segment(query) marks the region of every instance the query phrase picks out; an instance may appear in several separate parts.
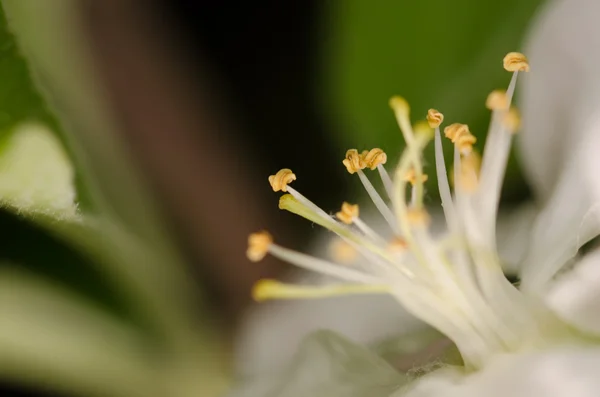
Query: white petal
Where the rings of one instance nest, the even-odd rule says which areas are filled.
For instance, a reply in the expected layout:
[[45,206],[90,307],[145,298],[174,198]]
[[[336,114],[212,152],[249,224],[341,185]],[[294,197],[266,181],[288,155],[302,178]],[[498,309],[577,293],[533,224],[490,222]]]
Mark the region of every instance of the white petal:
[[587,118],[591,112],[597,111],[597,103],[592,101],[600,96],[600,50],[600,26],[597,19],[600,14],[600,2],[593,0],[551,1],[538,19],[531,32],[526,51],[531,63],[531,71],[520,80],[523,86],[521,102],[524,126],[520,139],[521,158],[525,170],[536,192],[543,198],[548,197],[557,181],[561,169],[574,155],[573,149],[582,136],[592,131],[581,129],[580,120]]
[[563,319],[580,329],[591,333],[600,334],[600,250],[597,249],[583,257],[581,261],[575,264],[572,270],[558,278],[549,291],[546,300],[549,306]]
[[518,267],[521,263],[526,253],[529,246],[531,231],[531,225],[537,214],[538,210],[533,203],[529,202],[515,208],[501,208],[498,216],[496,233],[497,241],[497,249],[503,265],[504,271],[510,275],[514,275],[518,274]]
[[305,336],[315,331],[323,329],[333,330],[359,343],[371,343],[403,333],[417,330],[425,325],[409,315],[391,296],[353,296],[316,300],[275,302],[256,307],[243,328],[239,338],[236,362],[238,367],[237,372],[243,376],[251,376],[271,372],[290,360]]
[[457,371],[434,372],[424,378],[405,394],[399,394],[392,396],[421,397],[519,397],[592,397],[597,396],[600,389],[600,378],[597,373],[600,366],[600,348],[563,348],[545,352],[500,356],[480,371],[460,380]]
[[[532,291],[541,291],[563,265],[575,255],[580,247],[600,232],[600,179],[597,174],[600,167],[600,111],[591,115],[579,124],[585,132],[580,135],[579,139],[573,147],[573,154],[563,167],[551,196],[533,226],[530,250],[522,266],[522,289]],[[600,101],[597,102],[600,110]]]
[[263,376],[241,383],[229,397],[347,397],[387,397],[407,380],[405,376],[396,371],[385,361],[369,350],[329,331],[321,331],[310,336],[302,344],[298,353],[290,364],[279,367],[268,376]]

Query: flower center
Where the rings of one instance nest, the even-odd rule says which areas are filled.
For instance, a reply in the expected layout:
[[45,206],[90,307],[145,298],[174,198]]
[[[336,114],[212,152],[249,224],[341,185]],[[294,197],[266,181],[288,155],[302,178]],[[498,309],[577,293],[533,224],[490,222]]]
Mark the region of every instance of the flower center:
[[[438,111],[430,108],[426,122],[410,123],[408,103],[401,97],[392,97],[390,104],[406,143],[406,147],[392,176],[384,168],[388,156],[379,148],[361,152],[355,149],[348,150],[342,163],[351,174],[357,174],[367,193],[389,227],[389,231],[374,230],[360,216],[359,207],[345,202],[335,216],[331,216],[289,185],[297,177],[288,169],[283,169],[268,178],[273,190],[288,192],[280,198],[279,207],[303,217],[330,230],[339,236],[333,251],[335,261],[324,260],[278,246],[267,232],[254,233],[249,239],[248,257],[256,262],[269,253],[298,266],[337,278],[343,283],[322,287],[313,287],[283,284],[274,280],[262,280],[253,288],[256,300],[279,298],[315,298],[350,293],[389,293],[414,315],[438,329],[455,342],[468,366],[478,368],[494,353],[519,350],[524,343],[523,335],[531,335],[530,345],[542,331],[540,322],[521,293],[508,282],[502,271],[496,248],[496,219],[501,187],[513,135],[519,127],[519,117],[511,102],[519,72],[530,70],[525,55],[510,52],[504,59],[504,68],[514,73],[507,91],[493,91],[485,104],[492,112],[486,147],[481,158],[472,146],[477,142],[466,124],[454,123],[444,128],[444,134],[454,145],[453,173],[454,189],[450,187],[444,156],[440,127],[445,117]],[[434,237],[430,229],[430,217],[423,204],[424,186],[427,176],[423,170],[422,154],[424,147],[434,140],[437,179],[447,230],[441,237]],[[383,198],[366,175],[366,170],[377,170],[385,190]]]

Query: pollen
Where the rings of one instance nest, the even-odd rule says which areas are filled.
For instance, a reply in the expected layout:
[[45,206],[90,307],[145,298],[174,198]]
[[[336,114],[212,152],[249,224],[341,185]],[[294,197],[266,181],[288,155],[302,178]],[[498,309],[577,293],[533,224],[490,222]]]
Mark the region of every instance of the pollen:
[[376,169],[379,164],[384,165],[387,161],[387,155],[382,149],[378,148],[374,148],[369,151],[364,151],[361,155],[364,163],[366,167],[372,170]]
[[426,118],[428,123],[431,128],[436,128],[440,126],[444,119],[444,115],[442,113],[435,109],[429,109],[427,113],[427,117]]
[[493,90],[488,96],[486,100],[486,107],[491,110],[504,110],[508,108],[509,102],[506,93],[506,91],[502,90]]
[[341,221],[346,224],[352,224],[355,218],[359,217],[359,206],[356,204],[351,204],[347,202],[343,202],[342,206],[340,211],[336,213],[336,217]]
[[287,185],[291,183],[292,181],[296,180],[296,175],[289,169],[285,168],[280,170],[274,175],[269,176],[268,180],[274,192],[282,191],[287,193]]
[[332,259],[339,263],[348,264],[354,261],[357,257],[357,250],[353,246],[341,239],[336,239],[331,242],[329,247],[329,251]]
[[461,153],[465,155],[469,154],[472,150],[473,145],[476,141],[476,137],[472,135],[467,124],[454,123],[444,129],[444,133],[446,137],[450,139],[457,147]]
[[[408,182],[412,185],[414,186],[418,182],[416,173],[413,167],[407,171],[408,172],[404,175],[403,179]],[[420,183],[423,183],[428,180],[428,175],[426,174],[422,174],[420,178]]]
[[461,164],[459,180],[459,184],[462,189],[466,192],[474,192],[478,186],[479,174],[481,166],[481,158],[477,152],[473,151],[467,155],[461,157]]
[[249,260],[253,262],[257,262],[263,259],[266,255],[268,251],[270,246],[273,242],[273,238],[269,233],[265,231],[249,234],[248,241],[248,246],[246,254]]
[[518,71],[529,72],[530,68],[527,57],[523,54],[518,52],[510,52],[504,57],[503,62],[504,69],[510,72],[514,72]]
[[521,119],[520,114],[517,108],[511,107],[509,111],[504,115],[503,123],[508,129],[512,133],[516,133],[520,129],[521,125]]
[[342,162],[347,169],[350,174],[354,174],[359,170],[365,169],[366,165],[362,155],[358,153],[357,149],[349,149],[346,153],[345,158]]

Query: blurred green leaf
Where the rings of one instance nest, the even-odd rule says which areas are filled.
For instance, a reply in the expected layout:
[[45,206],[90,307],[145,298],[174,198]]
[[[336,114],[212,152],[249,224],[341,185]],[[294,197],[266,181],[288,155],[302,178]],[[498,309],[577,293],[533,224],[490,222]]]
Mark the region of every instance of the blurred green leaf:
[[[511,76],[502,69],[502,59],[507,52],[519,50],[521,40],[532,16],[542,0],[510,0],[498,2],[461,0],[454,1],[438,0],[365,2],[358,0],[331,3],[329,14],[333,36],[324,52],[324,84],[329,94],[327,98],[343,134],[340,138],[343,145],[360,148],[382,147],[394,160],[404,144],[387,101],[393,95],[402,95],[411,103],[413,120],[424,119],[428,108],[436,108],[444,113],[448,123],[461,122],[469,124],[473,132],[483,143],[490,115],[484,105],[487,94],[495,88],[506,88]],[[507,175],[513,192],[518,191],[521,181],[513,158]],[[428,182],[432,192],[437,191],[434,177]],[[433,150],[426,154],[429,163],[433,165]]]
[[[19,50],[24,54],[33,80],[52,110],[58,117],[76,169],[84,180],[89,203],[78,220],[60,221],[39,213],[27,215],[19,221],[30,226],[32,221],[42,227],[54,246],[43,252],[53,265],[45,267],[33,251],[21,248],[9,258],[15,260],[22,259],[27,267],[48,278],[68,286],[74,292],[69,299],[91,299],[124,323],[137,326],[141,340],[136,342],[148,344],[155,354],[138,359],[137,355],[125,356],[122,365],[138,372],[151,385],[161,381],[161,388],[153,389],[151,395],[193,396],[214,394],[223,384],[222,350],[207,318],[197,319],[203,311],[195,293],[195,287],[186,273],[185,265],[176,250],[143,178],[131,158],[96,75],[93,63],[77,11],[80,2],[72,0],[35,1],[1,0],[11,31],[15,34]],[[27,365],[34,365],[36,361],[29,361],[10,372],[0,368],[0,374],[26,379]],[[79,344],[64,340],[61,346],[67,356],[77,353]],[[106,395],[126,395],[127,386],[122,391],[116,383],[103,389]],[[92,361],[96,353],[102,358],[113,353],[108,349],[104,357],[90,348],[80,353]],[[60,246],[66,246],[71,266],[60,262]],[[85,374],[74,372],[73,387],[86,380]],[[40,242],[22,236],[18,239],[38,248]],[[156,371],[157,379],[143,369],[150,363]],[[53,365],[52,360],[39,360],[39,368]],[[48,332],[63,332],[59,327],[49,327]],[[83,265],[71,274],[73,263]],[[34,326],[37,312],[29,320]],[[29,308],[23,317],[29,318]]]
[[65,290],[16,267],[2,264],[0,272],[0,311],[2,318],[0,325],[0,378],[10,377],[48,389],[85,396],[157,397],[165,395],[164,380],[149,358],[154,354],[139,333],[79,297],[70,294]]
[[77,218],[77,208],[75,201],[74,171],[71,163],[58,140],[47,127],[41,124],[24,123],[14,127],[14,132],[7,137],[4,144],[0,149],[0,205],[12,208],[18,212],[39,213],[46,214],[60,219]]

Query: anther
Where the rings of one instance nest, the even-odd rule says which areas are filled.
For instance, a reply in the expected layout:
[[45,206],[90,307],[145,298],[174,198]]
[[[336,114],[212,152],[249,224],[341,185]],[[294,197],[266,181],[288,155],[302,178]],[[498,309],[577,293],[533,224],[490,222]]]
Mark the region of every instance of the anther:
[[395,238],[391,240],[388,246],[389,251],[393,253],[401,253],[406,251],[407,247],[407,242],[403,239],[399,237],[395,237]]
[[296,175],[289,169],[284,168],[280,170],[274,175],[269,176],[268,180],[274,192],[282,191],[287,193],[287,185],[296,179]]
[[343,240],[338,238],[333,240],[330,245],[329,250],[332,259],[338,262],[345,264],[353,262],[357,256],[357,250],[351,245]]
[[446,137],[450,139],[457,147],[462,154],[469,154],[472,150],[472,146],[476,141],[476,137],[471,134],[469,128],[466,124],[454,123],[444,129],[444,133]]
[[429,109],[427,113],[427,117],[426,118],[428,123],[431,128],[436,128],[440,126],[444,119],[444,117],[442,113],[435,109]]
[[421,208],[410,208],[407,213],[407,218],[409,222],[412,226],[416,226],[425,227],[429,225],[430,219],[429,215],[425,209]]
[[351,174],[363,169],[366,167],[363,158],[356,149],[349,149],[346,153],[345,158],[342,162],[346,167],[348,172]]
[[493,90],[488,96],[486,100],[486,107],[491,110],[504,110],[508,108],[509,104],[508,98],[506,94],[506,91],[502,90]]
[[265,231],[249,234],[248,241],[248,246],[246,254],[249,260],[253,262],[257,262],[263,259],[266,255],[268,251],[270,246],[273,242],[273,238],[269,233]]
[[521,71],[525,72],[529,72],[530,68],[527,57],[523,54],[518,52],[510,52],[504,57],[503,62],[504,69],[510,72]]
[[382,149],[378,148],[374,148],[369,151],[364,151],[361,155],[365,166],[371,170],[375,170],[378,165],[387,163],[387,155]]
[[349,225],[353,223],[354,219],[359,216],[359,206],[356,204],[353,205],[347,202],[343,202],[342,206],[340,211],[335,214],[337,218],[344,223]]
[[[412,185],[414,186],[418,182],[417,180],[417,176],[415,172],[414,168],[410,168],[404,176],[403,179],[408,182]],[[426,174],[422,174],[420,178],[420,183],[425,183],[428,179],[428,175]]]
[[503,122],[507,129],[512,133],[516,133],[520,129],[521,125],[521,121],[520,114],[517,108],[511,107],[508,112],[504,115]]

